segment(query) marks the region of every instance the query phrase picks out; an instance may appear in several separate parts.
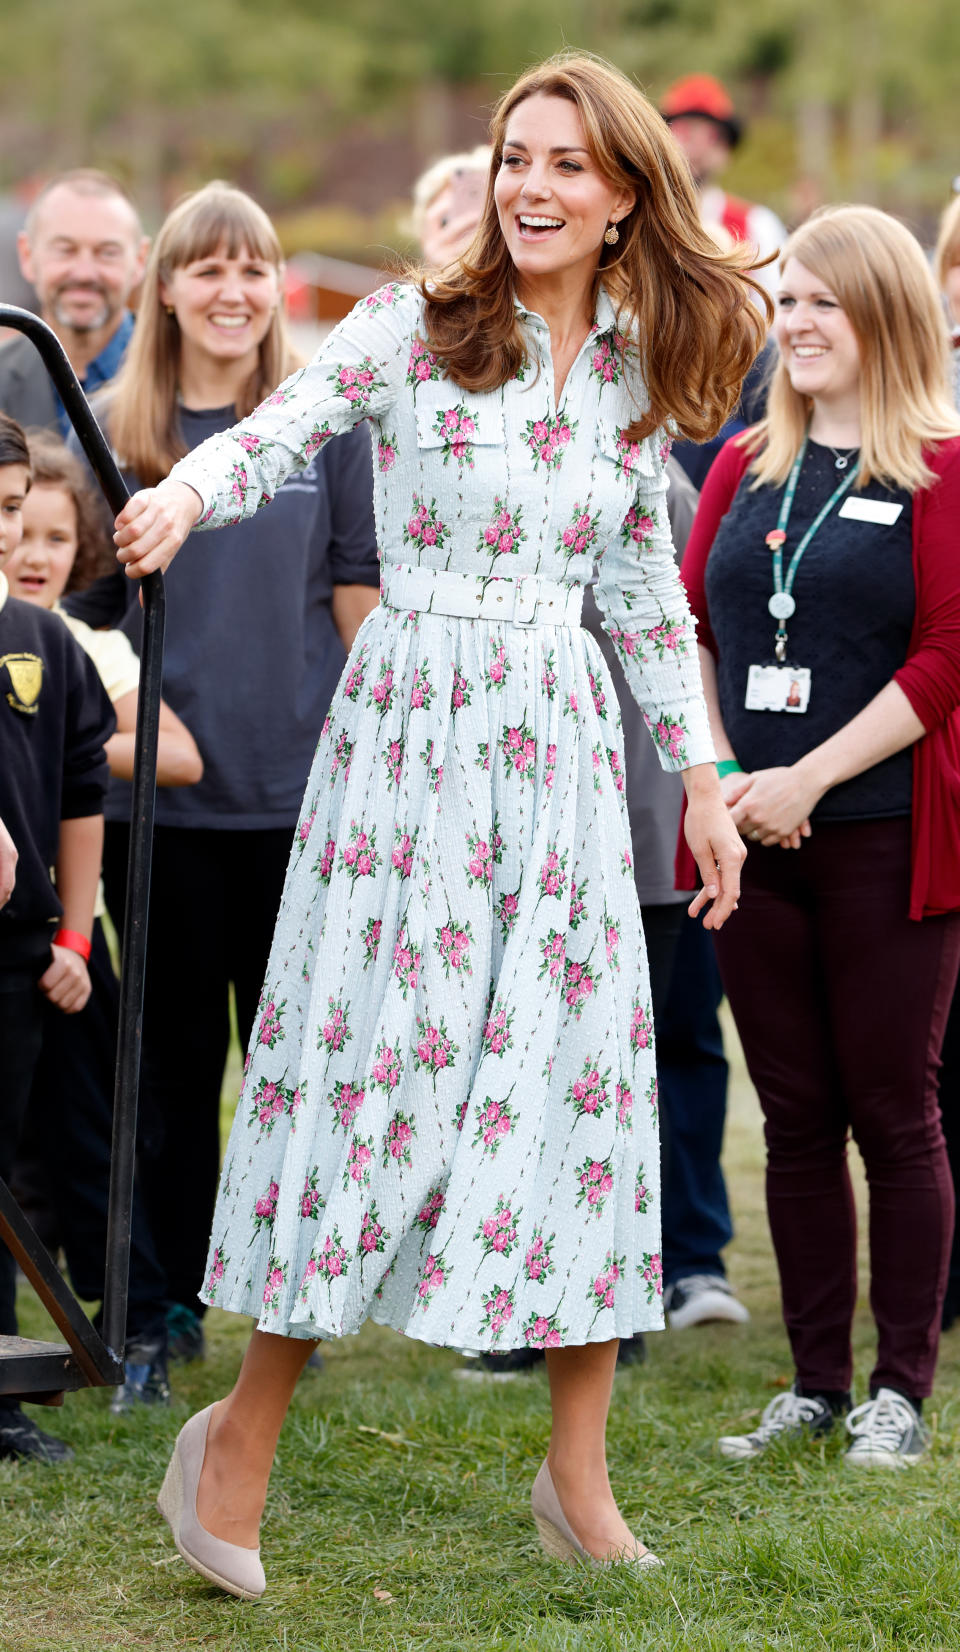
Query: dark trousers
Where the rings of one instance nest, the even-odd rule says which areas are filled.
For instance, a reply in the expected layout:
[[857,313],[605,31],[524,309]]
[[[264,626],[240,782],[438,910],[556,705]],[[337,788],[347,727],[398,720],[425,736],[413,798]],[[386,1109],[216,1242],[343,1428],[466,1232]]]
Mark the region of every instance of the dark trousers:
[[[247,1044],[262,987],[293,834],[293,827],[266,831],[238,831],[159,827],[155,830],[146,973],[138,1169],[145,1210],[170,1300],[201,1313],[197,1295],[202,1283],[219,1175],[220,1155],[219,1118],[220,1096],[230,1036],[229,987],[234,986],[240,1041]],[[107,823],[104,870],[108,906],[115,923],[121,919],[129,828]]]
[[[960,987],[954,993],[942,1049],[942,1063],[939,1088],[942,1122],[955,1193],[960,1189]],[[947,1302],[953,1320],[960,1314],[960,1223],[956,1223],[948,1277]]]
[[718,1014],[723,991],[710,934],[699,919],[690,919],[684,912],[666,1000],[656,1025],[663,1168],[663,1276],[665,1287],[690,1274],[725,1275],[721,1252],[734,1236],[721,1160],[726,1115],[728,1071]]
[[850,1333],[857,1292],[855,1212],[845,1150],[849,1129],[865,1162],[870,1198],[871,1305],[878,1328],[878,1355],[870,1387],[888,1386],[919,1399],[931,1393],[953,1229],[954,1199],[936,1092],[939,1055],[960,958],[960,914],[909,922],[910,821],[898,820],[818,824],[800,852],[750,846],[739,913],[715,939],[721,972],[765,1118],[768,1212],[780,1273],[784,1315],[802,1388],[846,1391],[852,1380]]
[[[29,1100],[35,1070],[40,1054],[43,1032],[42,1009],[45,1000],[36,985],[43,968],[30,971],[0,970],[0,1179],[9,1184],[20,1131]],[[10,1251],[0,1242],[0,1335],[16,1335],[16,1267]]]
[[[84,1301],[103,1299],[119,992],[102,924],[95,923],[89,965],[92,993],[83,1011],[69,1016],[43,1001],[43,1039],[21,1143],[21,1156],[40,1177],[40,1189],[51,1205],[55,1231],[64,1252],[73,1289]],[[127,1341],[153,1339],[165,1333],[165,1281],[154,1250],[139,1188],[135,1186],[132,1208],[127,1327]]]

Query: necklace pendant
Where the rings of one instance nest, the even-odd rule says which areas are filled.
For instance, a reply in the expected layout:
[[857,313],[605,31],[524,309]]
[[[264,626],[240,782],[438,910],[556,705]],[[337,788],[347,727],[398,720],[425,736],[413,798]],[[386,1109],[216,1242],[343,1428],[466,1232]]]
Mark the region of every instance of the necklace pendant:
[[783,591],[773,593],[768,602],[768,610],[773,617],[781,621],[788,619],[794,614],[796,607],[795,601],[790,593]]
[[847,469],[850,461],[848,455],[840,454],[835,457],[835,469],[841,472]]
[[765,543],[771,550],[775,550],[785,543],[787,536],[784,530],[778,528],[770,531],[765,537]]

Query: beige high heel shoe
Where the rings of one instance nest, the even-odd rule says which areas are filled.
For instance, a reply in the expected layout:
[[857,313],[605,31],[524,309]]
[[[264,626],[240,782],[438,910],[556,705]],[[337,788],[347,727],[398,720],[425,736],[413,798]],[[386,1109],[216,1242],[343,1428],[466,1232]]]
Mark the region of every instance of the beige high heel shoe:
[[660,1567],[663,1563],[649,1551],[639,1554],[622,1554],[609,1560],[599,1560],[588,1551],[579,1540],[566,1519],[549,1470],[548,1463],[544,1460],[534,1482],[531,1494],[531,1508],[543,1549],[549,1556],[566,1562],[583,1561],[592,1566],[599,1567],[624,1564],[647,1568]]
[[263,1595],[266,1585],[259,1549],[245,1548],[215,1537],[200,1524],[196,1508],[197,1489],[203,1464],[208,1427],[213,1406],[191,1417],[180,1432],[156,1503],[170,1527],[178,1553],[202,1577],[241,1599],[256,1599]]

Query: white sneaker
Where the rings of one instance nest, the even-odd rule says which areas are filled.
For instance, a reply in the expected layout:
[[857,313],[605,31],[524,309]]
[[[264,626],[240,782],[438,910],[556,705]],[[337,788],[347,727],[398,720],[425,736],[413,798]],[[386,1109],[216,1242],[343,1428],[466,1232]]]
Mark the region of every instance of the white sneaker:
[[921,1418],[909,1401],[896,1391],[882,1387],[876,1396],[853,1409],[846,1418],[846,1428],[853,1437],[844,1457],[844,1462],[851,1467],[901,1468],[914,1465],[929,1449],[930,1435]]
[[759,1456],[776,1437],[783,1435],[819,1434],[829,1432],[833,1425],[833,1415],[827,1403],[817,1398],[799,1396],[791,1390],[777,1396],[764,1409],[758,1427],[749,1434],[720,1437],[717,1443],[721,1454],[729,1458],[744,1460]]
[[666,1288],[664,1300],[668,1322],[671,1329],[680,1330],[702,1323],[721,1321],[746,1324],[750,1317],[749,1311],[734,1293],[728,1281],[721,1275],[702,1274],[682,1277]]

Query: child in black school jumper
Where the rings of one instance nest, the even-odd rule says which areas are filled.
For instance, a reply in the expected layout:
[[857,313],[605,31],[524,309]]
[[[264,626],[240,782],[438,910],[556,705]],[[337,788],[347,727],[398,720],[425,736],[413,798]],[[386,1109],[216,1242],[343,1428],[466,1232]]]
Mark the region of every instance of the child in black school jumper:
[[[30,486],[29,453],[20,427],[0,413],[0,816],[19,854],[11,899],[0,909],[0,1177],[7,1179],[41,1046],[43,1001],[70,1015],[82,1009],[91,992],[87,966],[103,840],[103,803],[108,775],[104,746],[116,723],[95,668],[58,617],[10,597],[2,565],[20,542],[22,502]],[[43,1433],[26,1414],[0,1396],[0,1455],[58,1461],[72,1455],[66,1444]],[[0,1245],[0,1334],[16,1335],[14,1262],[6,1248]]]

